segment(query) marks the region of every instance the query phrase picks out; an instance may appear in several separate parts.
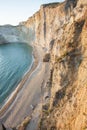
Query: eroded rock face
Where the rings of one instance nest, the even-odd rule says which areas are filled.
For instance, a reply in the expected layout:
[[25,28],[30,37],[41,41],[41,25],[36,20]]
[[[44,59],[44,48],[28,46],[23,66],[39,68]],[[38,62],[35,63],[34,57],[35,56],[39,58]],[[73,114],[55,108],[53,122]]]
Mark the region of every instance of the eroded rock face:
[[29,44],[31,44],[34,38],[34,35],[32,39],[32,36],[33,34],[32,33],[29,29],[22,25],[15,26],[9,25],[3,25],[5,26],[0,26],[0,44],[2,44],[10,42],[10,43],[17,42],[25,42]]
[[86,94],[87,90],[87,84],[86,86],[87,78],[86,59],[87,53],[86,49],[87,45],[87,1],[85,0],[84,1],[80,0],[70,0],[60,4],[56,4],[56,6],[51,6],[53,5],[47,6],[45,5],[41,6],[40,11],[38,12],[26,22],[23,24],[29,28],[31,27],[35,32],[35,44],[37,44],[45,48],[46,48],[47,52],[51,52],[51,66],[53,69],[52,85],[51,92],[50,107],[50,111],[49,115],[43,114],[43,119],[41,124],[41,128],[47,130],[51,129],[56,130],[54,129],[63,130],[78,130],[87,129],[87,98]]
[[[47,129],[47,130],[51,129],[56,130],[80,130],[87,129],[87,98],[86,94],[87,90],[87,83],[86,85],[87,79],[86,80],[87,75],[87,71],[86,67],[87,63],[86,61],[87,51],[87,7],[87,1],[84,1],[78,0],[76,5],[74,6],[69,5],[72,7],[66,11],[65,14],[61,12],[61,8],[63,8],[65,4],[60,5],[54,10],[58,11],[58,15],[56,17],[57,20],[59,14],[60,17],[56,25],[56,21],[52,23],[52,29],[53,31],[50,37],[50,40],[55,39],[53,47],[51,51],[51,64],[53,67],[53,76],[51,92],[50,109],[51,112],[47,115],[43,114],[42,129]],[[55,24],[56,26],[56,31],[54,30],[55,26]],[[55,21],[55,17],[54,16],[54,21]]]

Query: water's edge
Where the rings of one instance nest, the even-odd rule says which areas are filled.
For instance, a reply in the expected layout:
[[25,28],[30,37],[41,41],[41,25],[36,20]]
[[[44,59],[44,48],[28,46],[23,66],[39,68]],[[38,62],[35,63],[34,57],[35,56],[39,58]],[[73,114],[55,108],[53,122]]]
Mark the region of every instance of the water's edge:
[[[27,74],[30,72],[34,63],[34,59],[35,61],[33,54],[33,48],[32,49],[32,60],[31,64],[28,69],[24,74],[20,80],[20,81],[17,85],[12,91],[9,95],[5,100],[5,101],[0,107],[0,116],[2,114],[4,110],[8,108],[7,106],[9,106],[15,99],[17,94],[20,90],[22,88],[21,83],[21,81],[22,83],[24,79],[25,82]],[[8,44],[10,43],[6,43],[4,45]],[[27,44],[27,45],[31,47],[33,46],[31,46]],[[13,44],[15,43],[11,43],[9,44]],[[23,83],[23,84],[24,84],[25,83]]]
[[22,91],[22,88],[26,87],[24,86],[26,82],[28,79],[37,68],[39,61],[36,47],[34,47],[32,52],[33,54],[33,60],[32,65],[29,71],[25,74],[24,78],[22,78],[21,82],[19,84],[16,88],[16,92],[15,90],[14,92],[11,96],[10,94],[9,100],[5,103],[7,104],[4,104],[4,105],[0,111],[0,118],[1,120],[4,116],[4,113],[6,116],[6,114],[10,109],[15,102],[17,95],[18,94],[20,94],[18,93]]

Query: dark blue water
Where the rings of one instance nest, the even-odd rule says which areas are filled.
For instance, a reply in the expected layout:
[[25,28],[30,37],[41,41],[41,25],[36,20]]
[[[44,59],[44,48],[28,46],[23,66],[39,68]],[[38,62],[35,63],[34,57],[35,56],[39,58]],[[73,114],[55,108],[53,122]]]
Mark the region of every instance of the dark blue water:
[[0,45],[0,106],[4,103],[6,99],[12,91],[13,91],[20,81],[25,73],[26,73],[30,66],[31,66],[33,57],[32,56],[32,48],[28,45],[24,43],[10,43],[6,44]]

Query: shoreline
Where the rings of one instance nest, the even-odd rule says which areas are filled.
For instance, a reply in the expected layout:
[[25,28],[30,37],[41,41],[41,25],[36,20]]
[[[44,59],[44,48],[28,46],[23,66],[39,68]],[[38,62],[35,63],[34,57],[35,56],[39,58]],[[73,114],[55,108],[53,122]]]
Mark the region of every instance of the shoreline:
[[[0,118],[0,122],[2,122],[5,126],[7,128],[12,128],[16,127],[27,117],[31,116],[31,115],[33,111],[31,107],[31,105],[35,106],[35,108],[42,102],[42,93],[41,91],[42,83],[45,88],[45,85],[48,81],[50,76],[50,72],[49,63],[47,63],[43,62],[43,57],[45,53],[42,47],[37,45],[33,45],[33,51],[34,55],[33,53],[35,59],[35,63],[33,67],[33,71],[31,73],[27,78],[27,79],[23,85],[22,89],[18,90],[20,91],[18,92],[16,97],[13,101],[11,105],[10,105],[8,109],[5,109],[3,116]],[[40,115],[40,110],[38,110],[38,111]],[[35,126],[36,126],[35,122],[33,122]],[[33,130],[32,127],[31,130]],[[44,85],[43,83],[44,80]],[[32,123],[31,124],[32,126]]]
[[33,72],[37,67],[39,61],[38,60],[38,56],[37,55],[39,54],[35,54],[38,52],[35,51],[36,49],[34,45],[32,53],[33,57],[33,60],[31,65],[28,70],[24,75],[19,83],[12,93],[10,95],[7,100],[1,108],[0,111],[0,120],[6,112],[10,107],[16,98],[16,97],[23,87],[27,80]]

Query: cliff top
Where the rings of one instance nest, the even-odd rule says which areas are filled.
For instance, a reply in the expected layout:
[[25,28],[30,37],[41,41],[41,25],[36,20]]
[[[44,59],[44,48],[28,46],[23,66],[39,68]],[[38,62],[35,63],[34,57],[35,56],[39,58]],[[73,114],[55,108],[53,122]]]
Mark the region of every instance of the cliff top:
[[54,2],[56,3],[52,3],[42,4],[41,7],[46,7],[53,8],[57,7],[60,3],[61,2]]

